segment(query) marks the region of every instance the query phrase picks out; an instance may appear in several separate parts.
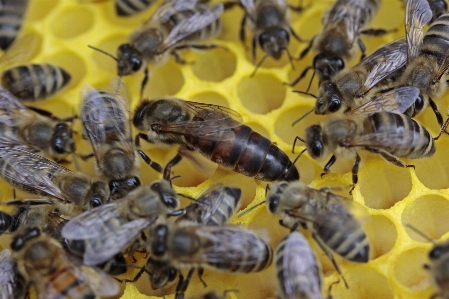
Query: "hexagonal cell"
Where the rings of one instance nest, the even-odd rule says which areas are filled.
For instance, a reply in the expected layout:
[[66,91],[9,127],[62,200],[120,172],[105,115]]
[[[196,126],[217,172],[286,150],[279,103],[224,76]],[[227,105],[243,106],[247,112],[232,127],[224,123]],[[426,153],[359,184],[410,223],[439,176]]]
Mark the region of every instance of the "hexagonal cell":
[[380,298],[385,299],[394,298],[386,277],[371,268],[367,265],[357,265],[353,264],[350,271],[344,271],[344,275],[350,284],[350,288],[346,289],[343,283],[336,284],[332,290],[332,294],[333,298],[357,299],[361,298],[368,299],[378,299]]
[[378,215],[369,217],[368,222],[364,226],[364,230],[368,237],[370,242],[370,259],[373,260],[388,253],[394,246],[396,242],[397,238],[397,231],[395,225],[391,220],[384,216]]
[[55,0],[48,0],[44,1],[30,1],[30,3],[25,17],[27,21],[37,21],[43,19],[52,11],[57,7],[60,2],[61,1]]
[[424,289],[429,286],[429,273],[422,267],[427,263],[428,259],[427,255],[429,250],[425,248],[414,248],[401,253],[395,260],[394,269],[394,276],[397,281],[406,287],[415,290],[420,290]]
[[155,67],[149,66],[150,70],[149,76],[149,80],[144,92],[145,97],[152,99],[164,96],[172,96],[180,90],[184,84],[184,78],[178,65],[173,61],[169,61],[169,62],[159,67]]
[[[119,46],[124,43],[126,43],[127,39],[126,35],[114,35],[100,41],[91,44],[93,46],[110,54],[115,57]],[[112,74],[118,74],[117,62],[107,55],[93,49],[92,48],[91,53],[93,61],[102,69]]]
[[285,97],[285,88],[279,80],[274,75],[257,75],[252,78],[245,77],[238,83],[237,90],[238,96],[245,107],[252,112],[261,114],[265,114],[281,106]]
[[360,192],[364,198],[365,204],[369,207],[377,209],[387,209],[393,206],[397,202],[405,198],[410,192],[412,188],[412,183],[410,174],[408,169],[396,166],[380,158],[375,159],[370,159],[361,169],[359,173],[359,178]]
[[66,88],[71,88],[77,86],[80,81],[85,77],[86,71],[85,59],[80,57],[76,54],[72,52],[67,51],[65,52],[61,52],[51,56],[46,61],[46,62],[54,64],[63,68],[71,75],[71,79],[69,83]]
[[413,226],[430,238],[436,240],[449,231],[449,201],[441,196],[435,195],[426,195],[418,198],[404,209],[401,219],[402,225],[404,225],[409,236],[414,240],[421,242],[429,242],[427,240],[406,226],[408,224]]
[[447,159],[447,153],[446,149],[449,148],[449,139],[447,135],[442,135],[439,140],[435,142],[437,149],[435,153],[432,157],[413,161],[413,163],[415,166],[415,172],[419,180],[427,187],[433,189],[445,189],[449,187],[449,159]]
[[209,104],[218,105],[226,107],[229,107],[228,100],[221,95],[217,93],[213,92],[204,92],[195,95],[188,99],[190,101],[204,103]]
[[221,47],[200,52],[194,52],[190,53],[188,60],[189,63],[193,63],[191,66],[193,73],[200,79],[205,81],[218,82],[222,81],[229,77],[233,75],[236,69],[236,57],[233,52],[232,52],[226,48]]
[[53,20],[51,24],[51,29],[56,37],[63,38],[72,38],[82,34],[87,31],[93,26],[94,22],[94,16],[91,10],[83,7],[71,7],[70,9],[66,9],[59,13]]

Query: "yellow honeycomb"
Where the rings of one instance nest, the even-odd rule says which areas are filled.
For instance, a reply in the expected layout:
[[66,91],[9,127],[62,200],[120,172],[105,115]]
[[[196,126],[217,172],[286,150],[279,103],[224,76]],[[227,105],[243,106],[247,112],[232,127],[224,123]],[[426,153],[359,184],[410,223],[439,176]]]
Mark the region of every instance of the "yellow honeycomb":
[[[351,287],[347,290],[341,282],[332,289],[333,298],[428,298],[434,291],[429,281],[429,273],[423,269],[431,244],[404,227],[405,223],[412,224],[436,241],[445,239],[449,230],[449,162],[444,151],[449,147],[449,136],[443,136],[437,143],[437,152],[432,158],[406,162],[416,165],[416,170],[398,168],[371,154],[363,154],[359,183],[353,193],[354,201],[365,206],[369,216],[364,226],[371,242],[371,261],[366,264],[356,264],[335,257]],[[294,62],[295,69],[291,68],[286,55],[279,61],[267,60],[253,79],[249,77],[254,68],[248,52],[238,39],[239,24],[243,13],[237,6],[223,14],[224,31],[217,41],[222,47],[204,52],[187,51],[182,57],[194,64],[180,65],[171,60],[163,66],[150,68],[150,80],[145,92],[145,97],[154,98],[169,95],[189,100],[227,106],[240,112],[246,124],[273,141],[292,158],[291,147],[295,135],[303,136],[305,127],[324,119],[312,114],[293,128],[291,122],[314,106],[314,99],[292,93],[292,89],[282,84],[293,79],[313,60],[312,52],[303,60]],[[65,68],[72,76],[72,80],[66,89],[52,98],[35,105],[53,112],[58,116],[65,117],[78,113],[81,87],[85,84],[101,87],[107,84],[116,73],[116,63],[110,58],[87,47],[88,43],[114,54],[118,45],[126,40],[129,33],[151,16],[159,2],[148,10],[132,18],[120,18],[115,15],[113,0],[95,2],[71,0],[31,0],[22,33],[36,32],[40,41],[30,61],[52,63]],[[264,200],[266,184],[220,168],[215,169],[212,176],[195,169],[189,162],[183,161],[173,169],[181,177],[175,180],[176,190],[192,197],[216,181],[239,186],[243,191],[243,209]],[[274,266],[260,273],[247,275],[226,275],[206,271],[204,278],[209,286],[206,291],[195,276],[187,292],[187,297],[213,289],[217,290],[238,289],[238,293],[231,293],[227,298],[274,298],[277,290]],[[362,37],[368,54],[379,46],[404,35],[404,6],[400,1],[386,0],[370,26],[398,30],[381,38]],[[320,174],[325,161],[318,163],[305,154],[299,160],[297,165],[303,181],[314,186],[351,184],[350,166],[352,162],[338,162],[332,169],[332,173],[321,179]],[[321,28],[321,15],[331,4],[331,0],[311,1],[302,3],[308,8],[301,14],[292,13],[293,19],[292,26],[302,38],[310,40]],[[267,212],[266,207],[262,206],[239,218],[235,218],[233,223],[269,229],[273,249],[288,231],[277,224],[278,219]],[[155,298],[160,295],[160,290],[152,291],[148,286],[148,278],[144,275],[136,284],[124,283],[122,298]],[[174,156],[176,149],[162,150],[150,145],[143,146],[152,159],[163,165]],[[139,103],[139,89],[143,73],[123,78],[130,92],[133,108]],[[312,242],[324,269],[326,286],[339,279],[330,262],[312,240]],[[420,120],[435,136],[438,132],[438,126],[431,111],[427,111]],[[145,184],[160,176],[150,168],[142,164],[142,180]],[[290,50],[296,57],[306,45],[292,39]],[[89,144],[78,134],[76,138],[81,152],[89,152]],[[80,161],[82,170],[94,176],[93,164]],[[4,200],[12,197],[12,189],[3,184],[2,195]],[[449,103],[449,96],[437,101],[441,111],[445,111]],[[139,270],[131,269],[122,278],[132,279]],[[305,91],[310,75],[295,88]],[[164,291],[171,295],[175,290],[173,285]],[[74,128],[81,133],[81,125],[77,122]],[[141,265],[145,262],[141,257],[136,265]],[[314,82],[311,93],[318,91]]]

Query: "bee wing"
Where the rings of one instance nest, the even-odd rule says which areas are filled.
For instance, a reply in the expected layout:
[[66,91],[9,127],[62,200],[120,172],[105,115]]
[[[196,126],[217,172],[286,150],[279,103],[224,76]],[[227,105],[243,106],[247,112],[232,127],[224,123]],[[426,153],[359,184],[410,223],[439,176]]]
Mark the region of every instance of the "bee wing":
[[216,141],[232,139],[234,136],[232,129],[241,125],[242,119],[240,115],[234,110],[221,106],[194,102],[182,101],[177,102],[184,107],[183,108],[193,114],[193,120],[162,125],[161,132],[168,133],[176,133],[208,140],[216,140]]
[[183,20],[175,27],[171,31],[167,37],[158,49],[158,53],[162,53],[183,39],[196,32],[202,29],[219,18],[223,12],[224,8],[223,4],[217,4],[203,12],[198,12],[188,18]]
[[26,150],[16,147],[10,147],[6,148],[0,148],[0,159],[4,160],[4,164],[12,166],[10,167],[4,167],[0,173],[1,177],[8,181],[12,181],[15,186],[17,186],[23,190],[35,194],[46,195],[57,198],[64,202],[71,202],[52,180],[53,177],[60,174],[73,173],[73,172],[57,163]]
[[15,96],[10,93],[7,89],[0,85],[0,113],[4,113],[11,114],[15,113],[18,110],[28,110]]
[[253,17],[255,14],[255,5],[254,0],[241,0],[241,3],[245,10],[248,15],[252,18],[255,18]]
[[0,299],[5,299],[14,298],[14,292],[15,282],[14,278],[15,274],[14,271],[15,265],[15,261],[12,259],[10,249],[5,249],[0,252]]
[[28,34],[17,40],[14,43],[4,54],[4,55],[0,57],[0,70],[5,70],[13,66],[24,62],[28,60],[34,51],[36,47],[38,42],[38,38],[37,34]]
[[446,73],[449,68],[449,54],[445,54],[447,55],[439,62],[439,68],[434,77],[432,80],[432,84],[435,84],[440,81],[442,76],[446,74]]
[[405,112],[414,103],[416,98],[420,95],[420,91],[418,88],[410,86],[404,86],[395,88],[380,95],[376,97],[364,104],[349,112],[345,115],[366,114],[372,114],[378,112],[383,111],[401,114]]
[[394,72],[404,66],[407,60],[407,46],[404,39],[402,38],[390,43],[378,49],[359,63],[359,65],[364,65],[370,68],[371,70],[357,96],[362,96],[372,89],[375,85]]
[[210,219],[216,212],[219,207],[225,198],[224,194],[224,190],[225,186],[221,183],[217,183],[210,186],[199,194],[197,197],[197,200],[199,203],[204,205],[204,213],[202,213],[203,218],[200,223],[207,223]]
[[424,36],[423,29],[426,24],[429,23],[432,18],[432,12],[429,5],[428,1],[424,0],[408,0],[406,7],[406,36],[408,47],[408,61],[410,62],[413,58],[417,56]]
[[168,19],[175,14],[180,11],[190,10],[194,9],[198,0],[166,0],[157,10],[153,16],[151,17],[150,22],[164,23],[170,20]]
[[117,295],[120,291],[120,287],[115,279],[100,269],[96,267],[80,266],[80,270],[82,271],[83,276],[96,295],[100,297],[112,297]]

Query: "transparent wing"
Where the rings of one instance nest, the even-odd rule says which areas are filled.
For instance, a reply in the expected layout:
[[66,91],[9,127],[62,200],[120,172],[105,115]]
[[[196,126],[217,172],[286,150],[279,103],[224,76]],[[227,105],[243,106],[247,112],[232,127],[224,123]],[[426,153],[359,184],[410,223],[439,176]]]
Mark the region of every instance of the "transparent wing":
[[421,44],[424,36],[423,29],[426,24],[429,23],[432,18],[432,12],[429,5],[428,1],[424,0],[408,0],[406,7],[406,36],[408,47],[408,60],[409,62],[418,55]]
[[18,64],[23,63],[29,59],[37,45],[38,39],[37,34],[28,34],[15,41],[13,45],[6,51],[4,55],[0,57],[0,70],[5,70],[13,66]]
[[223,12],[224,8],[223,4],[218,4],[202,12],[198,12],[188,18],[183,20],[174,28],[171,31],[167,37],[162,44],[158,47],[158,53],[162,53],[183,39],[196,32],[202,29],[219,18]]
[[217,183],[212,185],[205,190],[200,193],[197,197],[199,203],[204,209],[202,214],[202,218],[201,223],[206,223],[214,216],[221,204],[225,198],[224,190],[225,186],[221,183]]
[[194,9],[198,0],[165,0],[163,4],[162,4],[151,18],[150,21],[152,22],[154,21],[160,23],[164,23],[169,21],[170,17],[180,11],[190,10]]
[[14,114],[17,110],[27,110],[27,109],[15,96],[10,93],[7,89],[0,85],[0,113]]
[[378,83],[390,75],[397,70],[404,66],[407,60],[407,46],[404,39],[402,38],[390,43],[380,48],[360,62],[358,65],[363,65],[371,70],[357,96],[360,97],[364,95],[374,87]]
[[14,275],[15,261],[12,259],[10,249],[5,249],[0,252],[0,299],[7,299],[14,298],[14,286],[15,288]]
[[253,19],[255,19],[254,14],[255,16],[255,0],[241,0],[241,3],[245,10],[248,15]]
[[446,74],[446,73],[449,68],[449,55],[447,52],[445,56],[441,61],[440,61],[438,70],[435,75],[431,82],[433,84],[435,84],[441,80],[442,76]]
[[23,190],[34,194],[45,195],[57,198],[64,202],[71,202],[59,188],[52,179],[61,174],[73,174],[73,172],[57,163],[31,152],[15,147],[10,147],[6,148],[0,148],[0,164],[3,164],[2,171],[0,172],[0,176],[8,182]]
[[236,111],[222,106],[184,101],[178,101],[179,104],[193,115],[192,120],[188,121],[172,123],[161,125],[161,132],[166,133],[176,133],[208,140],[227,140],[234,137],[234,133],[232,129],[241,125],[242,118]]
[[82,271],[83,276],[88,283],[91,288],[97,296],[102,297],[112,297],[117,295],[120,291],[120,287],[115,279],[100,269],[96,267],[80,266],[80,270]]
[[409,86],[402,86],[404,87],[399,87],[386,92],[376,97],[364,104],[345,114],[347,115],[364,114],[371,114],[383,111],[401,114],[405,112],[408,108],[412,106],[418,96],[419,98],[420,91],[418,88]]

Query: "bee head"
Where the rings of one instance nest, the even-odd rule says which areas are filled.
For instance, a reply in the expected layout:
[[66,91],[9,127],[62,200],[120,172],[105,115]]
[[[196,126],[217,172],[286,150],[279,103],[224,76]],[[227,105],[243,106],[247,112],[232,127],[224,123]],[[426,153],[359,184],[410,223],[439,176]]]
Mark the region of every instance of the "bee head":
[[322,133],[322,129],[320,125],[313,125],[306,129],[306,147],[307,151],[314,159],[321,158],[323,155],[325,142]]
[[160,199],[167,208],[168,212],[172,212],[173,211],[179,207],[179,199],[175,191],[173,190],[168,182],[164,180],[160,180],[155,182],[150,186],[151,189],[159,194]]
[[24,233],[13,238],[12,242],[11,242],[10,246],[13,251],[17,251],[21,249],[28,240],[38,237],[40,234],[40,230],[36,227],[28,227]]
[[155,260],[150,257],[147,261],[145,267],[148,272],[152,289],[158,289],[162,288],[175,279],[176,279],[178,272],[175,268],[169,266],[166,261],[159,261]]
[[265,52],[270,54],[274,59],[279,60],[284,50],[288,47],[289,41],[289,34],[285,29],[281,28],[274,28],[265,31],[259,35],[259,45]]
[[109,194],[106,183],[102,181],[97,181],[92,184],[92,196],[90,199],[90,208],[94,208],[99,206],[107,202]]
[[56,125],[55,130],[53,134],[51,143],[52,145],[52,149],[58,154],[60,154],[71,153],[75,151],[75,145],[74,141],[72,137],[72,130],[70,126],[69,126],[65,123],[60,123]]
[[433,261],[436,260],[440,259],[442,256],[448,252],[449,252],[449,248],[448,248],[447,244],[437,244],[439,245],[435,245],[429,253],[429,259]]
[[290,183],[283,181],[277,181],[273,186],[271,190],[266,199],[266,203],[270,213],[275,214],[278,212],[278,207],[280,202],[280,198],[282,197],[284,191]]
[[123,44],[118,47],[117,53],[117,57],[118,61],[117,65],[118,69],[118,75],[121,76],[132,74],[140,70],[143,64],[143,61],[140,53],[133,47],[129,44]]
[[344,68],[345,64],[343,60],[339,57],[335,56],[330,56],[324,53],[319,53],[321,54],[316,55],[314,59],[313,64],[315,70],[321,82],[329,80],[337,73]]
[[335,84],[330,81],[325,81],[320,84],[320,96],[317,103],[316,114],[325,114],[337,112],[341,107],[341,101],[339,93],[337,91]]

